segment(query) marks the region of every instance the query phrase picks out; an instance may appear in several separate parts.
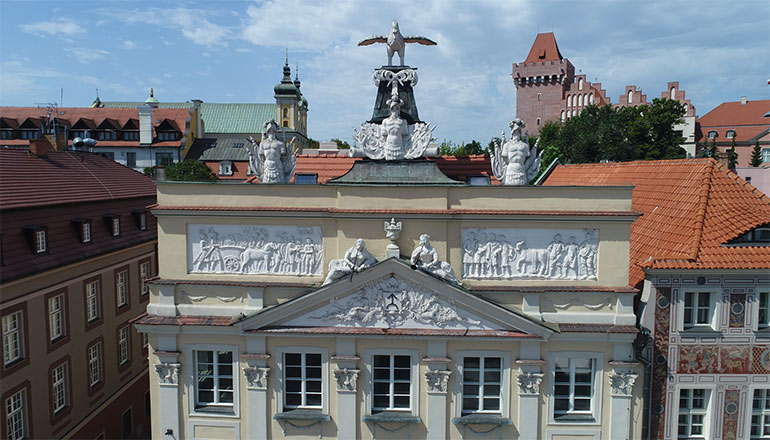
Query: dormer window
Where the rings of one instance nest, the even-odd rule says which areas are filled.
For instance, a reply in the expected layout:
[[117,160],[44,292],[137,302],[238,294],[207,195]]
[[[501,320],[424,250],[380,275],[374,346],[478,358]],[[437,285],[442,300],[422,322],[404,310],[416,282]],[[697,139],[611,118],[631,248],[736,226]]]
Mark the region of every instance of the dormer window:
[[735,130],[727,130],[726,134],[726,138],[729,139],[734,139],[736,135],[736,134]]
[[5,140],[15,139],[14,138],[14,133],[12,129],[0,129],[0,139]]
[[313,173],[296,173],[295,176],[295,184],[317,184],[317,174]]
[[47,236],[47,227],[45,226],[34,225],[23,228],[26,237],[31,249],[35,255],[39,255],[48,253]]
[[489,186],[490,184],[490,177],[488,176],[482,175],[480,176],[469,176],[468,179],[468,184],[472,186]]
[[123,140],[130,141],[138,141],[139,139],[139,134],[138,130],[133,130],[129,131],[123,131]]
[[117,140],[117,132],[113,130],[103,130],[97,132],[97,139],[100,140]]
[[131,212],[133,216],[136,224],[139,230],[143,231],[147,230],[147,211],[143,210],[136,210]]
[[219,162],[219,175],[228,176],[234,175],[233,174],[232,165],[232,161],[223,161]]
[[78,218],[72,220],[74,226],[79,240],[81,244],[91,243],[92,239],[92,224],[90,219]]
[[120,216],[115,214],[108,214],[104,216],[105,222],[112,237],[116,237],[120,236],[121,232]]
[[740,236],[728,241],[727,245],[740,246],[770,246],[770,224],[764,224],[750,230]]
[[177,132],[172,132],[160,131],[157,133],[158,137],[158,141],[172,141],[177,140]]
[[713,130],[710,130],[708,133],[708,138],[711,139],[716,139],[717,135],[717,131]]

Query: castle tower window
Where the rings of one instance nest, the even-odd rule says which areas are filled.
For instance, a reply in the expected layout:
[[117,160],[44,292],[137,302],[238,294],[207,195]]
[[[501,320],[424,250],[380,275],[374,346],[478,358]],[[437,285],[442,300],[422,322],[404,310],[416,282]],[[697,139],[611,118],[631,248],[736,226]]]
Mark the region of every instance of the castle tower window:
[[675,94],[676,96],[676,91],[675,87],[672,87],[670,91],[670,99],[674,100],[675,98],[676,100]]
[[584,103],[583,97],[585,96],[583,95],[578,95],[578,106],[580,106],[582,107]]
[[538,118],[536,120],[536,125],[539,126],[540,126],[541,120],[542,119]]
[[571,107],[572,105],[572,97],[573,96],[569,95],[567,97],[567,107]]
[[593,94],[589,94],[588,103],[590,105],[594,103],[594,101]]
[[564,122],[565,120],[565,112],[563,109],[561,112],[561,121]]
[[578,89],[581,90],[583,89],[583,85],[584,81],[581,77],[578,82]]
[[688,106],[685,102],[685,104],[683,104],[683,108],[684,114],[686,117],[688,110]]
[[537,100],[540,101],[542,100],[542,95],[543,94],[539,93],[537,95]]
[[627,103],[630,104],[632,103],[633,91],[634,90],[629,90],[627,96]]

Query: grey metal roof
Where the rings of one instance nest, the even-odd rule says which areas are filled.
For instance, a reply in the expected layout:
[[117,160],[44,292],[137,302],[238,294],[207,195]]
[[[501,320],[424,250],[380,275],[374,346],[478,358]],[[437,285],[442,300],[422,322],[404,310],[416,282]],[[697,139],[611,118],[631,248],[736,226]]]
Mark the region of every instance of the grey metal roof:
[[375,185],[435,185],[444,186],[465,185],[465,183],[450,178],[439,169],[435,161],[422,159],[390,161],[382,160],[371,160],[365,159],[360,161],[356,161],[351,169],[343,176],[329,180],[326,184],[347,185],[358,185],[362,184]]
[[229,138],[208,138],[198,139],[194,141],[186,157],[188,159],[192,159],[204,161],[220,161],[224,160],[239,161],[247,161],[249,157],[246,145],[248,141],[246,137],[240,138],[235,137]]

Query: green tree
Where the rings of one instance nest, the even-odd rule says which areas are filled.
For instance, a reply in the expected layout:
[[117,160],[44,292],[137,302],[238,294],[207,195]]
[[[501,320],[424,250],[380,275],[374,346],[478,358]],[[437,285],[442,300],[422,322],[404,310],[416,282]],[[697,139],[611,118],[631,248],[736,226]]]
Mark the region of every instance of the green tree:
[[501,138],[497,137],[493,137],[490,141],[487,146],[486,153],[490,155],[493,154],[494,150],[500,146],[501,140]]
[[474,155],[479,155],[485,153],[479,141],[473,140],[469,143],[464,143],[454,151],[453,155],[457,157],[467,156]]
[[731,140],[731,148],[727,150],[728,158],[728,168],[732,170],[734,170],[737,164],[738,157],[738,153],[736,152],[735,145],[735,141],[734,136]]
[[335,142],[337,145],[338,149],[349,149],[351,148],[350,144],[337,138],[333,138],[335,139],[331,139],[330,142]]
[[217,177],[205,163],[195,160],[188,159],[181,162],[173,163],[166,166],[166,178],[170,181],[186,181],[207,182],[217,180]]
[[711,158],[718,159],[718,150],[715,137],[714,139],[713,137],[712,140],[711,146],[709,152]]
[[318,149],[320,144],[319,141],[317,141],[311,138],[308,138],[308,142],[307,147],[309,149]]
[[760,167],[762,164],[762,150],[759,143],[759,140],[757,140],[753,148],[751,157],[750,166],[755,167]]

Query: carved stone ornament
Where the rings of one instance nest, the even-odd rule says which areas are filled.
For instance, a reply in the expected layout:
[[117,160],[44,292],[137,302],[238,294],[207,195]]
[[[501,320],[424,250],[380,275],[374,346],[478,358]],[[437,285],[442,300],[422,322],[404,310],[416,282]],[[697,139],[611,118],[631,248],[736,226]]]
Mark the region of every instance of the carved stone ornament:
[[337,391],[346,391],[357,392],[357,384],[358,376],[361,370],[344,368],[342,369],[334,370],[334,377],[336,381],[337,387]]
[[365,46],[377,43],[385,43],[388,57],[388,66],[393,65],[392,62],[393,55],[397,53],[400,59],[400,65],[404,66],[404,60],[406,43],[418,43],[424,45],[436,45],[437,43],[425,37],[419,36],[402,36],[397,20],[393,20],[391,26],[390,32],[386,35],[377,35],[371,36],[359,42],[357,46]]
[[525,125],[521,119],[517,118],[509,123],[511,130],[511,139],[506,141],[504,132],[501,136],[501,144],[497,145],[490,157],[492,170],[495,176],[504,185],[527,185],[538,174],[543,152],[537,153],[537,144],[530,149],[527,135],[522,141],[522,130]]
[[545,374],[541,373],[523,372],[518,375],[517,378],[520,389],[520,394],[527,394],[538,395],[540,392],[540,385]]
[[631,396],[633,386],[638,376],[639,375],[627,372],[621,373],[609,373],[609,380],[613,395]]
[[321,275],[323,257],[321,228],[317,226],[300,227],[296,226],[204,225],[194,224],[188,226],[188,269],[190,273],[221,273],[287,275],[302,275],[306,276]]
[[445,370],[427,370],[425,374],[427,384],[428,392],[445,393],[447,392],[447,387],[449,378],[451,374],[451,371]]
[[[482,279],[513,279],[520,278],[543,279],[597,280],[598,229],[570,230],[530,229],[523,230],[503,229],[467,228],[462,231],[462,255],[463,278]],[[578,237],[584,237],[583,241],[578,241]]]
[[[443,328],[467,328],[471,326],[480,326],[481,322],[461,315],[456,309],[453,303],[440,300],[434,293],[426,291],[414,284],[392,277],[366,284],[358,292],[338,300],[334,300],[327,306],[323,307],[307,319],[311,321],[320,321],[332,324],[345,324],[358,327],[399,327],[422,328],[438,327]],[[289,325],[318,325],[317,322],[290,321]]]
[[257,389],[267,389],[267,381],[270,368],[266,367],[244,367],[243,369],[244,375],[247,380],[247,384],[248,388]]
[[457,285],[461,285],[459,281],[456,277],[452,268],[449,263],[439,260],[438,252],[430,245],[430,237],[427,233],[420,236],[420,242],[411,255],[411,263],[419,269]]
[[334,259],[330,261],[328,273],[323,285],[327,285],[333,281],[353,273],[358,272],[372,265],[377,262],[376,258],[365,248],[365,241],[359,238],[356,242],[354,246],[347,250],[343,259]]
[[278,123],[272,118],[264,124],[264,130],[261,141],[259,143],[250,136],[248,138],[249,143],[247,147],[249,155],[249,173],[257,176],[260,183],[289,183],[294,173],[296,165],[296,151],[294,144],[296,137],[292,138],[291,142],[287,145],[285,140],[277,140]]
[[159,384],[164,385],[178,385],[178,374],[181,364],[177,363],[165,363],[155,364],[155,370],[158,375],[159,379]]
[[390,243],[386,246],[386,254],[387,258],[393,257],[398,258],[400,255],[400,251],[399,247],[396,243],[396,241],[400,236],[402,229],[402,222],[396,222],[394,217],[390,222],[384,222],[384,229],[386,233],[386,238],[390,239]]

